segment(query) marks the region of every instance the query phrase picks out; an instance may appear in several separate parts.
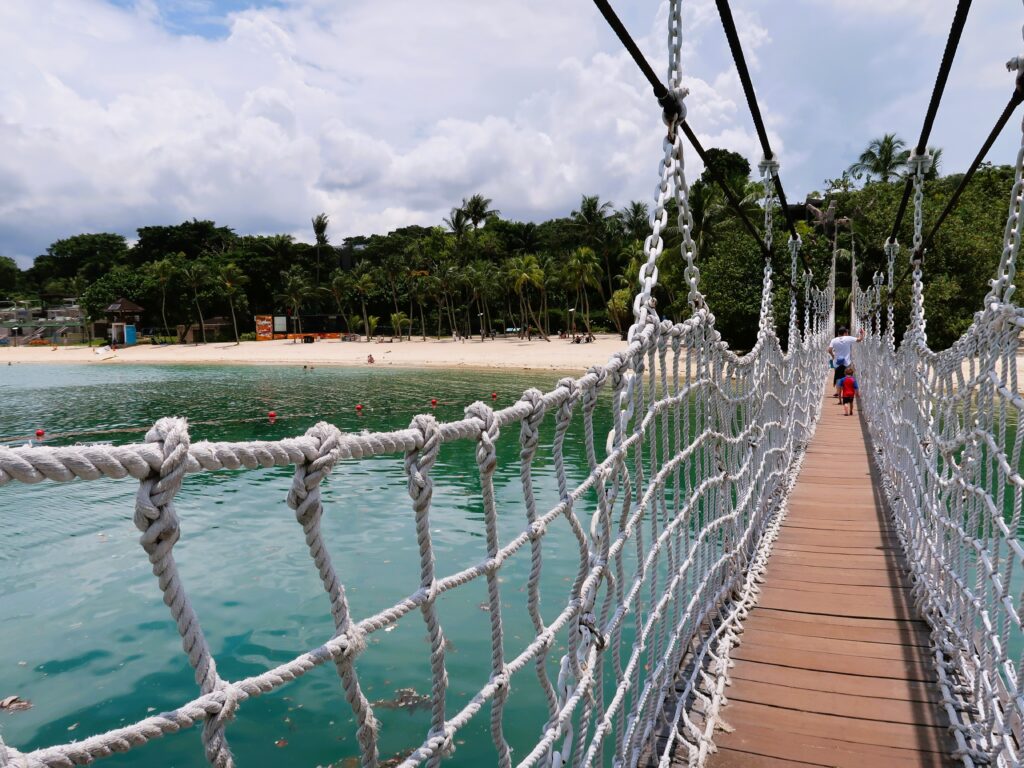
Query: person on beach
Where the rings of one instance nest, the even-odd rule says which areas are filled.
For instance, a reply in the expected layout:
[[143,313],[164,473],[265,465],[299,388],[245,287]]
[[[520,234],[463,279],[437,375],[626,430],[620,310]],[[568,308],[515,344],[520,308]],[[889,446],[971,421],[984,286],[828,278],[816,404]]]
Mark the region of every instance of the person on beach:
[[855,377],[855,370],[853,365],[846,366],[845,375],[838,382],[837,387],[841,393],[841,403],[844,408],[845,415],[849,416],[853,415],[854,400],[859,396],[859,388],[858,383]]
[[838,335],[830,341],[828,351],[833,363],[834,373],[833,381],[835,389],[834,397],[840,398],[839,380],[845,376],[846,367],[852,363],[852,352],[854,343],[862,342],[864,337],[864,331],[862,327],[857,337],[849,335],[846,326],[839,326]]

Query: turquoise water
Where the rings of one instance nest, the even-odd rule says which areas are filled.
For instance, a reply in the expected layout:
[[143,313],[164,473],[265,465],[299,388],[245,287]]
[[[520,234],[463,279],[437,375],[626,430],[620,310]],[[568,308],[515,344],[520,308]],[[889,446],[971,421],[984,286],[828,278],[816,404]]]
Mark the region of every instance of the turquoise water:
[[[192,673],[132,522],[135,480],[0,487],[0,698],[13,694],[32,701],[32,710],[0,714],[0,734],[12,747],[28,750],[78,739],[181,705],[198,694]],[[21,365],[0,368],[0,443],[24,438],[43,427],[51,445],[93,441],[139,442],[154,419],[171,414],[189,417],[192,440],[272,439],[300,434],[320,419],[346,430],[403,428],[436,397],[438,419],[454,420],[476,399],[508,406],[527,387],[551,388],[556,375],[280,367]],[[177,498],[183,533],[174,553],[223,677],[229,680],[256,674],[321,644],[334,633],[328,602],[286,498],[292,471],[285,469],[190,474]],[[326,540],[356,618],[366,617],[414,592],[419,582],[419,561],[402,455],[340,464],[324,487]],[[357,765],[353,720],[332,665],[325,665],[277,691],[245,702],[227,733],[239,765]],[[419,745],[429,727],[429,706],[397,706],[429,691],[429,646],[421,616],[414,611],[391,632],[376,632],[356,668],[382,725],[382,759]],[[433,525],[439,577],[476,563],[485,557],[484,527],[473,442],[444,445],[436,468]],[[482,580],[444,595],[438,605],[449,647],[449,718],[489,679],[490,646],[485,584]],[[520,759],[535,742],[548,713],[532,668],[515,677],[505,716],[506,737]],[[543,614],[548,621],[561,609],[578,564],[576,544],[562,518],[544,539]],[[519,428],[514,425],[501,436],[495,483],[503,542],[525,528],[518,456]],[[507,659],[522,650],[535,635],[525,607],[529,552],[525,547],[501,571]],[[103,761],[110,766],[205,766],[198,727]],[[458,737],[452,765],[488,765],[494,762],[486,708]],[[539,508],[547,510],[558,501],[550,452],[552,417],[545,420],[534,476]],[[566,452],[570,485],[587,476],[583,450]],[[566,642],[562,637],[548,664],[553,680]],[[566,444],[582,443],[582,423],[575,418]],[[607,409],[599,409],[598,435],[608,431]],[[280,415],[272,426],[264,416],[271,409]]]

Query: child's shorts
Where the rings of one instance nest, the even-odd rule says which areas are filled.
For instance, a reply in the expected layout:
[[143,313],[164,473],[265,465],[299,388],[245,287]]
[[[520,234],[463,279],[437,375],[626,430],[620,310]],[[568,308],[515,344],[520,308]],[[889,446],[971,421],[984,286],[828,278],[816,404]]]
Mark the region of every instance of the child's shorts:
[[845,405],[848,405],[853,403],[854,399],[853,397],[843,397],[841,402]]

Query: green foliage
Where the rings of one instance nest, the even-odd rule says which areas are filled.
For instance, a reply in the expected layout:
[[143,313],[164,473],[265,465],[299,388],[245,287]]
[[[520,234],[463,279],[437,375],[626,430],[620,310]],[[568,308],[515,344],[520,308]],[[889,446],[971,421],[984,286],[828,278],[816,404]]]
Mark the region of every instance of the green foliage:
[[[170,336],[176,325],[190,326],[212,316],[231,317],[237,340],[253,330],[252,314],[289,313],[291,330],[326,328],[372,334],[378,317],[388,318],[395,333],[482,336],[509,326],[542,331],[612,327],[624,335],[632,320],[632,304],[652,215],[647,203],[635,200],[619,208],[595,195],[583,195],[571,214],[537,223],[503,220],[491,199],[475,193],[464,198],[437,227],[406,226],[384,235],[352,236],[332,245],[325,212],[311,217],[313,244],[296,242],[292,235],[240,235],[211,221],[193,220],[174,225],[141,227],[131,248],[120,234],[79,234],[56,241],[24,272],[10,259],[0,257],[0,298],[19,295],[48,300],[78,295],[90,316],[100,319],[106,306],[122,296],[144,306],[144,322]],[[754,344],[764,265],[757,245],[712,177],[723,176],[756,226],[763,220],[761,184],[750,181],[750,163],[737,153],[710,147],[708,168],[690,185],[691,220],[686,244],[673,200],[666,206],[655,296],[659,315],[679,321],[690,315],[683,246],[692,247],[701,272],[701,286],[724,338],[739,349]],[[1001,247],[1012,168],[982,167],[926,254],[924,268],[929,340],[936,349],[949,344],[968,326],[988,287]],[[849,292],[850,250],[855,248],[858,277],[862,285],[886,265],[882,251],[901,197],[908,149],[898,137],[889,133],[872,142],[850,169],[825,182],[826,204],[836,201],[836,217],[853,223],[839,229],[839,313]],[[831,231],[809,219],[796,224],[819,285],[831,266],[833,243]],[[783,337],[788,316],[789,257],[782,215],[774,216],[776,314]],[[961,177],[940,177],[937,161],[925,188],[925,227],[934,221]],[[897,322],[906,323],[911,283],[904,279],[896,295]],[[898,234],[902,244],[911,242],[911,215]],[[906,271],[907,251],[898,260],[898,277]]]
[[88,286],[80,296],[81,305],[89,317],[96,319],[103,318],[105,308],[121,297],[145,306],[153,296],[155,286],[149,276],[142,272],[125,266],[116,266],[103,276]]
[[4,256],[0,256],[0,296],[14,295],[18,289],[21,279],[21,272],[16,262],[12,258]]

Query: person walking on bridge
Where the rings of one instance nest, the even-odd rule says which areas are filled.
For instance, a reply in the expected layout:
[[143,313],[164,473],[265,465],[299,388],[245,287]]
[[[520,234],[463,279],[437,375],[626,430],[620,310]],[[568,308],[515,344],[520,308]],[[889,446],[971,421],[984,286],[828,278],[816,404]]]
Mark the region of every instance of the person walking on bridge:
[[828,347],[828,351],[833,363],[834,373],[833,383],[835,390],[834,397],[840,398],[839,382],[845,375],[847,366],[852,363],[853,344],[864,341],[864,331],[862,327],[856,337],[849,335],[848,330],[845,326],[839,326],[838,335],[831,340]]

